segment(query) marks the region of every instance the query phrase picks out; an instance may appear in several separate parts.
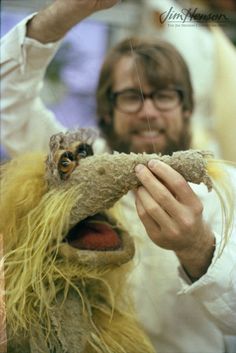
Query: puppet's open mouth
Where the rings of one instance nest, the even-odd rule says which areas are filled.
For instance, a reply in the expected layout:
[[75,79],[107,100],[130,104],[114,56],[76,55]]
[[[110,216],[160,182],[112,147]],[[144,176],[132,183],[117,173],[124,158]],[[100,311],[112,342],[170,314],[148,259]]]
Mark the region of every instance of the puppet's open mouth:
[[70,230],[64,241],[68,243],[72,247],[82,250],[95,250],[99,251],[112,250],[116,250],[121,248],[122,243],[121,239],[116,230],[114,225],[113,227],[103,216],[95,215],[97,216],[89,217],[77,224]]

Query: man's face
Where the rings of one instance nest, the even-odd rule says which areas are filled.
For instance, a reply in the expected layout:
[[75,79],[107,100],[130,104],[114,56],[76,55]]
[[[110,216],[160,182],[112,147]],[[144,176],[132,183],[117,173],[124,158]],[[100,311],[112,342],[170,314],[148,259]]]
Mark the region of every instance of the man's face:
[[[115,108],[113,115],[113,127],[117,140],[112,147],[117,150],[127,152],[140,152],[169,154],[176,150],[184,149],[185,144],[183,140],[186,138],[186,134],[189,134],[186,121],[189,117],[189,112],[183,112],[181,104],[179,104],[172,109],[165,111],[161,111],[156,108],[151,99],[145,99],[141,110],[136,113],[125,113],[120,111]],[[113,92],[122,91],[128,89],[135,89],[139,91],[141,89],[144,94],[150,94],[154,89],[147,83],[142,74],[135,66],[134,62],[134,58],[128,56],[120,59],[114,71]]]

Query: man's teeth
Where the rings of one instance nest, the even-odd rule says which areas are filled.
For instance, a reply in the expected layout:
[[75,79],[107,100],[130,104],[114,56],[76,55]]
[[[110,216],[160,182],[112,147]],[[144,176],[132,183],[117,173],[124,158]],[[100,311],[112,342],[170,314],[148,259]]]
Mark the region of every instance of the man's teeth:
[[158,131],[141,131],[138,133],[142,136],[152,138],[159,136],[160,132]]

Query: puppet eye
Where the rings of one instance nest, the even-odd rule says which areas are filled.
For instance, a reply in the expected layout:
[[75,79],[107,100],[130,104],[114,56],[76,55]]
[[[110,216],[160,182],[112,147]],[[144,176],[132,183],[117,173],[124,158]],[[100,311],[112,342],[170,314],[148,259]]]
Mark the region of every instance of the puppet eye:
[[61,156],[58,163],[58,169],[60,174],[63,179],[66,179],[71,173],[74,169],[76,165],[74,156],[72,152],[68,151],[65,151]]
[[94,154],[91,145],[85,143],[81,143],[76,149],[77,156],[79,156],[79,158],[87,158],[85,157],[90,156]]
[[62,159],[60,163],[61,166],[66,167],[70,165],[71,163],[71,161],[67,159]]
[[60,160],[62,160],[66,159],[72,161],[74,161],[75,157],[74,159],[74,155],[71,151],[68,151],[64,152],[61,156]]

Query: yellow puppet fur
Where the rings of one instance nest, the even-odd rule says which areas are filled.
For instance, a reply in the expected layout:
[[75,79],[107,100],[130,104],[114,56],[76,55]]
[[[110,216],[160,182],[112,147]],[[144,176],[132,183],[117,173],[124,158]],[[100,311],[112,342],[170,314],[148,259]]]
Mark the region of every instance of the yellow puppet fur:
[[219,199],[221,207],[222,228],[221,233],[221,245],[219,251],[218,256],[220,256],[226,244],[230,237],[232,231],[235,206],[235,195],[233,191],[232,181],[229,176],[227,172],[227,167],[231,166],[235,168],[236,164],[233,162],[209,158],[207,161],[207,171],[209,176],[210,176],[213,183],[213,187]]
[[[66,190],[48,191],[45,177],[45,154],[24,155],[12,161],[1,167],[1,206],[0,210],[1,218],[0,228],[4,236],[4,259],[6,286],[6,304],[8,337],[13,337],[19,334],[27,335],[31,328],[40,325],[47,334],[46,339],[50,340],[51,329],[50,314],[57,293],[62,291],[65,300],[70,287],[77,291],[82,303],[84,317],[89,318],[91,330],[88,341],[88,352],[118,353],[133,352],[154,352],[149,342],[137,324],[125,282],[129,273],[130,265],[126,264],[118,268],[114,266],[97,269],[79,265],[75,262],[65,261],[58,255],[58,247],[64,235],[68,232],[70,213],[76,201],[76,187]],[[102,298],[101,304],[97,303],[94,299],[99,294]],[[78,285],[78,281],[83,284],[81,289]],[[87,288],[86,294],[83,290],[83,286]],[[126,334],[119,334],[125,329]],[[92,291],[87,290],[91,285]]]

